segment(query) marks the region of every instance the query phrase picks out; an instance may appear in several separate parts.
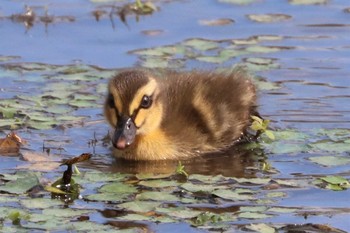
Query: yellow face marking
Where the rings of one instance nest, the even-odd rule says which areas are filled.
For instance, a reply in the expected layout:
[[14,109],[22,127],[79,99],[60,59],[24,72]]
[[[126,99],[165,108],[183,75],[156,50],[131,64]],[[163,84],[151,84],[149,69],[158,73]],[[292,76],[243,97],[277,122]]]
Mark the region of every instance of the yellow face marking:
[[149,96],[153,95],[157,87],[158,86],[156,81],[154,79],[150,78],[150,81],[144,86],[139,89],[136,93],[130,105],[129,110],[129,114],[132,115],[135,110],[139,108],[141,101],[144,95],[148,95]]
[[134,122],[137,127],[141,127],[138,130],[138,134],[145,134],[150,133],[155,130],[160,126],[162,120],[163,114],[163,107],[161,103],[153,103],[153,107],[152,105],[149,109],[140,109],[140,110],[137,115]]
[[114,99],[114,103],[116,108],[119,113],[121,113],[123,109],[122,108],[122,104],[120,96],[116,88],[109,88],[110,93],[113,97]]

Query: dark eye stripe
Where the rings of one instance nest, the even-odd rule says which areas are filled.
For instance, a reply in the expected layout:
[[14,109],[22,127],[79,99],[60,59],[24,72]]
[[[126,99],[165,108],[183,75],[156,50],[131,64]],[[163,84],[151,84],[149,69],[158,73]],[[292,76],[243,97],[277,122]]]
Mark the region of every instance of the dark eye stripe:
[[[136,109],[134,111],[132,115],[131,114],[131,118],[135,121],[135,119],[137,115],[141,108],[142,109],[147,109],[152,106],[153,100],[153,95],[150,96],[144,95],[141,101],[140,106]],[[145,96],[146,98],[148,100],[145,100]]]

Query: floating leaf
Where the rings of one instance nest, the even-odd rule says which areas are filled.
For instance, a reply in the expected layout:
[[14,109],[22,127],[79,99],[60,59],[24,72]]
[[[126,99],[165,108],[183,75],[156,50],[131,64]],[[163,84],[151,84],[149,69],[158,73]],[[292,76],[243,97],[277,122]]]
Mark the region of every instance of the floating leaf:
[[220,187],[217,186],[208,184],[201,185],[197,184],[193,184],[189,182],[186,183],[181,185],[182,188],[188,190],[186,191],[195,192],[201,192],[199,191],[206,192],[211,192],[216,189]]
[[267,233],[275,233],[276,231],[276,229],[264,223],[261,223],[257,224],[251,224],[245,227],[249,230],[256,231],[254,232]]
[[133,201],[131,202],[126,202],[118,205],[118,207],[125,209],[129,211],[145,213],[151,211],[156,210],[154,209],[162,204],[158,202],[146,201]]
[[209,212],[204,212],[195,217],[192,221],[193,225],[197,226],[201,226],[211,224],[216,224],[222,221],[232,221],[234,220],[232,216],[224,216],[224,214],[216,214]]
[[129,194],[137,192],[137,190],[134,186],[117,182],[109,184],[107,184],[103,186],[98,190],[103,193],[105,192],[109,193],[122,194]]
[[310,157],[309,160],[313,162],[317,163],[323,166],[339,166],[343,165],[350,164],[350,158],[346,157],[338,156],[313,156],[315,157]]
[[231,19],[227,18],[221,18],[221,19],[205,20],[199,20],[199,24],[201,25],[208,26],[219,26],[228,25],[234,23],[235,21]]
[[[33,198],[29,199],[26,199],[20,200],[20,204],[26,208],[29,209],[47,209],[47,208],[60,206],[63,204],[60,200],[44,198]],[[49,185],[48,187],[50,187]]]
[[246,16],[250,19],[250,20],[261,23],[266,23],[277,22],[284,21],[288,20],[292,18],[290,15],[282,14],[250,14]]
[[218,43],[213,41],[202,39],[196,38],[194,39],[190,39],[183,42],[183,45],[187,46],[192,47],[195,49],[204,51],[214,49],[218,47]]
[[54,218],[59,217],[72,217],[79,216],[84,214],[88,214],[94,211],[90,210],[65,208],[55,208],[53,209],[44,209],[42,213],[44,215],[48,215],[54,217]]
[[289,3],[296,5],[309,5],[324,4],[328,3],[329,0],[289,0]]
[[[323,177],[319,179],[327,184],[326,185],[325,188],[328,189],[335,191],[341,191],[350,188],[350,182],[346,179],[344,177],[338,176],[326,176],[328,177]],[[322,185],[320,184],[319,184],[317,185]]]
[[156,179],[161,179],[171,177],[169,176],[173,175],[173,173],[161,174],[145,173],[140,173],[142,174],[136,174],[136,178],[139,180],[143,180]]
[[219,0],[219,2],[228,3],[240,5],[247,5],[258,1],[256,0]]
[[108,193],[99,193],[95,194],[91,194],[83,197],[86,198],[88,200],[95,201],[112,202],[119,202],[128,200],[129,193],[124,194]]
[[187,219],[196,217],[201,213],[200,211],[192,210],[187,208],[181,207],[171,207],[167,208],[160,207],[156,208],[156,212],[164,214],[166,214],[169,216],[181,219]]
[[315,143],[310,144],[310,146],[314,149],[324,151],[341,153],[350,151],[350,143],[342,142],[335,142],[326,140],[324,141],[319,141]]
[[138,184],[143,186],[155,188],[162,188],[166,187],[177,186],[178,184],[179,183],[175,181],[159,180],[151,180],[147,181],[140,181]]
[[236,201],[239,200],[241,201],[246,200],[251,200],[255,198],[252,195],[242,194],[238,192],[234,191],[236,190],[230,190],[220,189],[212,192],[212,194],[216,195],[217,196],[222,198]]
[[260,185],[269,183],[272,180],[268,178],[232,178],[235,180],[239,183],[242,184],[242,183],[244,184],[245,183],[256,184]]
[[263,219],[273,217],[273,215],[266,214],[262,213],[254,212],[242,212],[244,213],[239,213],[238,216],[239,218],[252,219]]
[[39,184],[39,180],[37,174],[35,173],[27,172],[24,177],[19,177],[15,180],[10,181],[0,186],[0,190],[3,191],[10,193],[19,194],[25,193],[26,191],[35,186]]
[[162,201],[166,201],[172,202],[179,201],[179,198],[169,193],[162,191],[164,192],[151,191],[147,191],[136,195],[136,199],[139,200],[147,200]]
[[189,177],[189,180],[196,180],[200,181],[204,183],[212,184],[216,184],[217,182],[222,181],[226,178],[225,177],[221,175],[212,176],[208,175],[195,174],[191,174]]

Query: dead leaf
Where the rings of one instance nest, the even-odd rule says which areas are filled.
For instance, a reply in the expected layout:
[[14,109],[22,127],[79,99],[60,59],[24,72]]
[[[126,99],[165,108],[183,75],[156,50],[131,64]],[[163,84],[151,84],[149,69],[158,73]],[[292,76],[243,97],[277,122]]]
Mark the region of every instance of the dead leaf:
[[22,139],[14,132],[10,132],[5,138],[0,139],[0,153],[1,155],[10,156],[18,156],[19,154],[20,147],[22,143]]
[[201,25],[208,26],[219,26],[228,25],[234,23],[235,21],[231,19],[227,18],[220,18],[222,19],[206,20],[199,20],[199,24]]
[[92,155],[93,154],[87,153],[82,153],[81,155],[68,160],[66,160],[61,164],[64,165],[72,165],[76,163],[82,162],[90,159]]

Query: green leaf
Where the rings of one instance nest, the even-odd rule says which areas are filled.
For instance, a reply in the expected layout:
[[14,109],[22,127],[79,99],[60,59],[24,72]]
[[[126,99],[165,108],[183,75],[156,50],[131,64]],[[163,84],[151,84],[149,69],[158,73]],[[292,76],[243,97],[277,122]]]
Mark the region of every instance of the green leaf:
[[99,189],[99,192],[113,193],[118,194],[128,194],[135,193],[137,192],[137,188],[131,185],[127,184],[120,183],[118,182],[114,182],[116,183],[107,184],[103,186]]
[[322,180],[328,183],[338,185],[349,185],[349,181],[343,177],[339,176],[326,176],[328,177],[319,178]]
[[189,176],[189,180],[195,180],[200,181],[204,183],[211,184],[216,184],[221,181],[224,181],[225,179],[225,177],[221,175],[212,176],[210,175],[193,174],[192,174]]
[[270,130],[266,130],[265,132],[266,136],[272,140],[275,140],[275,136],[273,132]]
[[129,211],[145,213],[151,211],[156,210],[154,209],[162,204],[160,202],[146,201],[133,201],[131,202],[126,202],[118,205],[118,207],[125,209]]
[[174,174],[172,173],[160,174],[146,173],[142,173],[140,174],[136,174],[136,178],[139,180],[143,180],[156,179],[161,179],[170,177],[170,176]]
[[164,192],[152,191],[147,191],[136,195],[136,199],[139,200],[152,200],[157,201],[174,202],[179,201],[179,198],[169,193],[162,191]]
[[264,233],[273,233],[277,232],[276,229],[264,223],[261,223],[257,224],[251,224],[245,227],[249,230],[251,230],[255,232]]
[[128,193],[126,194],[106,193],[99,193],[95,194],[91,194],[83,197],[86,198],[88,200],[95,201],[112,202],[119,202],[128,200],[129,195]]
[[262,213],[254,212],[241,212],[243,213],[239,213],[238,216],[239,218],[252,219],[263,219],[273,217],[273,215],[266,214]]
[[173,187],[178,185],[178,182],[174,181],[160,180],[144,180],[146,181],[141,181],[137,184],[148,187],[156,188]]
[[48,215],[54,217],[54,218],[61,217],[69,218],[83,215],[84,214],[88,214],[92,212],[94,212],[94,210],[79,209],[63,208],[55,208],[53,209],[44,209],[42,212],[43,215]]
[[164,214],[166,214],[169,216],[174,217],[180,219],[187,219],[197,217],[201,212],[196,210],[192,210],[184,207],[167,207],[169,208],[158,207],[157,209],[156,207],[156,212]]
[[315,163],[319,164],[323,166],[340,166],[350,164],[350,158],[341,156],[316,156],[312,157],[309,157],[309,160]]
[[196,38],[194,39],[190,39],[183,42],[183,45],[187,46],[192,47],[195,49],[204,51],[214,49],[218,47],[218,43],[213,41],[202,39]]
[[241,193],[234,191],[236,190],[230,190],[220,189],[212,192],[212,194],[213,194],[219,197],[226,199],[237,201],[249,200],[253,200],[255,198],[251,195],[245,194],[241,194]]
[[[26,208],[29,209],[46,209],[51,207],[55,207],[63,205],[62,201],[54,199],[42,198],[32,198],[30,199],[24,199],[20,200],[20,204]],[[50,187],[49,185],[48,187]]]
[[0,185],[0,190],[3,191],[16,194],[20,194],[24,193],[31,188],[39,184],[39,180],[37,174],[35,173],[27,172],[27,173],[26,177],[19,177],[15,180],[10,181],[1,186]]
[[232,178],[235,180],[239,183],[242,184],[246,183],[260,185],[267,184],[272,180],[269,178]]
[[201,192],[199,191],[206,192],[211,192],[219,187],[214,185],[206,184],[200,185],[202,184],[193,184],[189,182],[183,184],[179,187],[181,187],[186,190],[192,192]]

